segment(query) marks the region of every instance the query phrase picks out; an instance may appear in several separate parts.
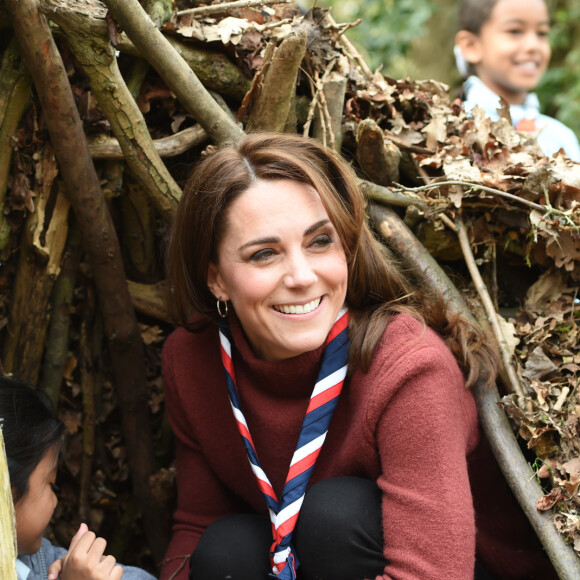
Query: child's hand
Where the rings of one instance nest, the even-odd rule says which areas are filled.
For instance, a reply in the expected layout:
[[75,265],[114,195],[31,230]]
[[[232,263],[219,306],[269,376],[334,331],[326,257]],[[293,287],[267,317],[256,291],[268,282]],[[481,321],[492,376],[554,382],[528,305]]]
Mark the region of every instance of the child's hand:
[[[120,580],[123,575],[123,568],[117,565],[114,556],[104,556],[104,551],[106,547],[106,542],[103,538],[99,538],[92,532],[88,531],[86,524],[82,524],[72,540],[69,550],[60,562],[60,580]],[[59,567],[55,561],[55,570]]]

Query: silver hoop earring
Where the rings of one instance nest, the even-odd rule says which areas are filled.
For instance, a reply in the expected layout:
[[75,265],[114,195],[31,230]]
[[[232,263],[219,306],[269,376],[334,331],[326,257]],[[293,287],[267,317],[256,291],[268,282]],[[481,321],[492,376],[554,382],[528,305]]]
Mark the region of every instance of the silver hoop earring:
[[216,304],[217,310],[219,317],[224,318],[226,318],[228,314],[228,306],[227,301],[222,301],[218,299]]

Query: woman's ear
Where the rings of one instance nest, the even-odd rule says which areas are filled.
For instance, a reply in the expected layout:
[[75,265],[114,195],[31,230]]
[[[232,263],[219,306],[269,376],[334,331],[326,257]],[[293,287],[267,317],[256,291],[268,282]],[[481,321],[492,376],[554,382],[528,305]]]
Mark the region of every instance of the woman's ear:
[[456,33],[455,42],[456,46],[458,46],[467,62],[472,65],[476,65],[480,63],[482,59],[482,53],[481,42],[479,36],[467,30],[461,30]]
[[223,280],[215,263],[211,262],[208,268],[207,285],[209,289],[216,298],[223,301],[229,301],[229,295],[227,291]]

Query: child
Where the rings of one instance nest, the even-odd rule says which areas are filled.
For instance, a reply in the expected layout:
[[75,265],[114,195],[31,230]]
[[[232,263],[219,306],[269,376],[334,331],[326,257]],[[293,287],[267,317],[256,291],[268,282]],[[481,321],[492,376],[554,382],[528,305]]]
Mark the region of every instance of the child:
[[535,88],[548,65],[551,54],[548,37],[550,24],[547,6],[544,0],[463,0],[460,7],[459,24],[460,29],[456,36],[455,53],[459,70],[467,79],[464,85],[465,107],[469,113],[475,106],[481,107],[491,119],[498,119],[497,109],[501,108],[500,97],[507,102],[514,126],[519,131],[537,134],[538,145],[545,155],[551,155],[561,149],[573,160],[580,161],[580,148],[575,134],[558,120],[539,113],[539,103],[535,94],[528,92]]
[[56,478],[57,464],[63,425],[55,418],[43,396],[28,385],[0,376],[0,423],[5,443],[9,474],[15,508],[18,557],[16,564],[18,580],[118,580],[122,577],[126,580],[153,580],[153,576],[139,568],[118,566],[112,556],[104,556],[106,541],[88,530],[85,524],[81,525],[68,550],[54,546],[42,536],[52,516],[58,501],[53,490]]

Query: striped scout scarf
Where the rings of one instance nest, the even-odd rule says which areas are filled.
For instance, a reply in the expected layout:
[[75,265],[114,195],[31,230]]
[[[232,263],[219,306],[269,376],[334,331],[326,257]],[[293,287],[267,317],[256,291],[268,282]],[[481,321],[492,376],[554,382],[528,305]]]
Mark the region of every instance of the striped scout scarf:
[[246,449],[250,463],[269,510],[274,540],[270,552],[271,568],[270,577],[282,580],[294,580],[299,563],[292,547],[292,537],[309,480],[324,440],[346,376],[348,352],[348,311],[342,308],[325,342],[325,348],[317,380],[312,393],[280,500],[279,501],[265,473],[261,468],[254,444],[241,408],[233,365],[232,354],[232,338],[226,318],[219,318],[222,362],[224,366],[230,401],[239,431]]

